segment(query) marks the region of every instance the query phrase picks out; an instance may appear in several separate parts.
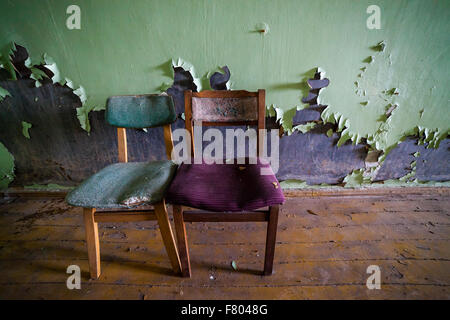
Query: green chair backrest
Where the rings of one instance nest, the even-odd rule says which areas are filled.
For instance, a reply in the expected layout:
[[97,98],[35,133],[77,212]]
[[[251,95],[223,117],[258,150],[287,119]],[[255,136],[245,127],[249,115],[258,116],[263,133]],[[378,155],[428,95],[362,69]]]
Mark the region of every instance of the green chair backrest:
[[162,126],[164,125],[173,123],[177,118],[172,97],[166,95],[146,94],[144,95],[131,95],[113,96],[107,99],[105,118],[108,123],[113,126],[125,128],[146,128]]

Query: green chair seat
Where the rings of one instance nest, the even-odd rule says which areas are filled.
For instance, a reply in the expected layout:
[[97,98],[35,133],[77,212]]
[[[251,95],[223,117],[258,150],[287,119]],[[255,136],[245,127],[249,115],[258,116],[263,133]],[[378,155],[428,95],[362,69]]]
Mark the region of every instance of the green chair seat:
[[177,169],[177,165],[171,161],[155,161],[151,162],[117,163],[106,167],[86,180],[67,195],[66,200],[70,205],[88,208],[114,208],[131,207],[144,204],[153,204],[161,201],[164,197],[166,191]]

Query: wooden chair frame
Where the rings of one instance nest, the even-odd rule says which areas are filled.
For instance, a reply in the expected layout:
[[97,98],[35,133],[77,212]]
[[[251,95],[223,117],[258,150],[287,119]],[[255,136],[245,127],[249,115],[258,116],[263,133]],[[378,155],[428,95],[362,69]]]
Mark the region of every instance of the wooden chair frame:
[[[268,275],[272,274],[278,222],[279,205],[275,205],[268,208],[268,210],[258,210],[246,212],[210,212],[203,210],[185,210],[183,206],[179,205],[173,205],[173,213],[177,240],[182,269],[182,275],[190,278],[191,270],[186,229],[185,222],[267,222],[266,242],[264,268],[263,274]],[[259,90],[256,92],[240,91],[210,91],[194,92],[190,91],[185,91],[185,122],[186,128],[192,138],[191,147],[192,156],[194,153],[193,128],[192,113],[192,97],[209,98],[234,98],[257,97],[258,103],[258,119],[250,121],[210,122],[201,122],[205,126],[224,125],[228,126],[245,125],[257,125],[258,129],[258,151],[262,149],[264,141],[260,135],[262,133],[260,130],[265,129],[265,90]]]
[[[170,224],[164,198],[162,201],[153,205],[153,209],[148,206],[135,209],[118,209],[106,210],[91,208],[83,208],[89,263],[90,275],[92,279],[98,279],[101,273],[100,256],[100,247],[98,231],[98,222],[123,222],[157,220],[158,222],[163,241],[173,269],[175,273],[180,274],[181,270],[180,260],[172,230]],[[117,128],[118,142],[118,154],[119,162],[128,162],[127,151],[127,147],[126,128]],[[163,125],[164,131],[164,138],[168,159],[171,159],[171,155],[173,148],[172,134],[170,124]]]

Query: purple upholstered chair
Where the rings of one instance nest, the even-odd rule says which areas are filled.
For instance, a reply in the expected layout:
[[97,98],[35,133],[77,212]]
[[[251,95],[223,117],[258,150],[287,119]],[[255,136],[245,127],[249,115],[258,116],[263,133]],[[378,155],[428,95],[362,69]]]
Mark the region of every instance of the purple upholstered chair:
[[[251,221],[268,222],[264,270],[264,275],[272,275],[279,207],[285,200],[279,183],[272,171],[269,164],[258,159],[256,164],[208,164],[204,162],[197,164],[181,164],[178,169],[176,175],[169,188],[166,197],[167,201],[173,205],[175,227],[183,276],[190,277],[190,265],[185,222],[246,222]],[[257,92],[237,91],[204,91],[197,93],[190,91],[185,91],[185,120],[186,128],[193,138],[193,122],[201,121],[203,126],[223,126],[252,125],[258,128],[258,138],[260,129],[265,129],[265,90],[258,90]],[[200,210],[184,211],[183,206]],[[194,154],[194,140],[190,151]],[[265,169],[265,175],[261,175],[261,169]]]

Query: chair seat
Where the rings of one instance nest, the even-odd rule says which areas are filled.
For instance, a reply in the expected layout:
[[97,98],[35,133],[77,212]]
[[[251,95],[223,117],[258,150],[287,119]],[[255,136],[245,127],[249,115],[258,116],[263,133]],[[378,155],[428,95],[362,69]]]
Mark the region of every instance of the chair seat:
[[[167,192],[166,198],[169,203],[181,205],[206,210],[224,212],[228,211],[233,212],[251,210],[283,203],[285,199],[281,188],[269,164],[262,164],[259,160],[257,164],[181,164]],[[261,174],[261,168],[265,168],[271,174],[265,175]]]
[[171,161],[156,161],[152,162],[117,163],[106,167],[86,180],[67,195],[66,200],[70,205],[91,208],[113,208],[130,207],[145,204],[153,204],[161,201],[176,171],[177,165]]

